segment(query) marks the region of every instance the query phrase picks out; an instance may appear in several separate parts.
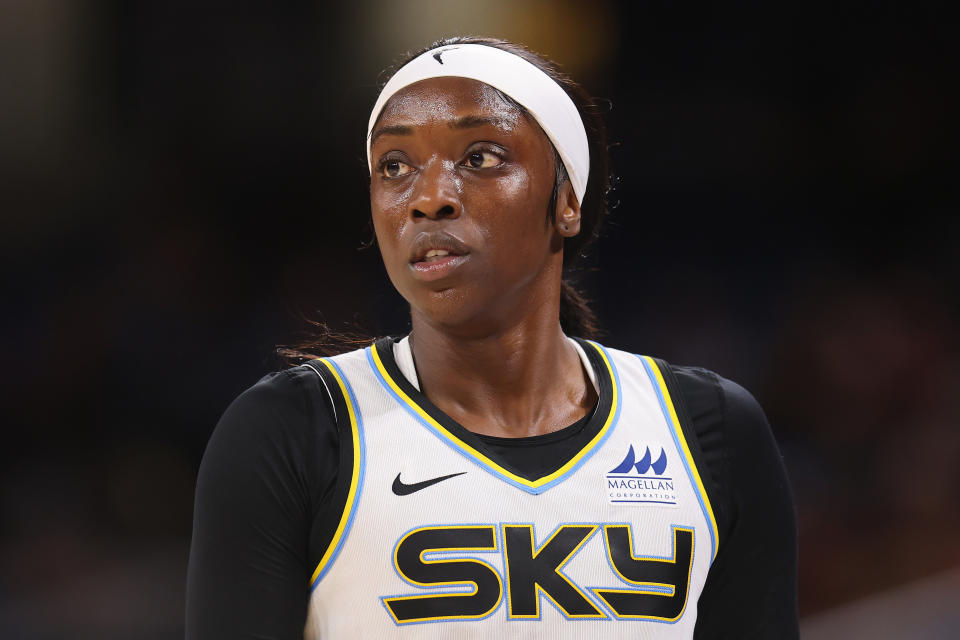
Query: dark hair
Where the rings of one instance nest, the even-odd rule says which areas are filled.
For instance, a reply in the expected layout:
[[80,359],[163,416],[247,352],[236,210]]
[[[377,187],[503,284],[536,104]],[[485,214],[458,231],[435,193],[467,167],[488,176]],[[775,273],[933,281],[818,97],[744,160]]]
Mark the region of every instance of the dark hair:
[[[402,67],[420,55],[434,48],[453,44],[479,44],[498,48],[518,56],[540,69],[558,84],[573,101],[583,122],[588,139],[590,170],[587,188],[580,206],[581,214],[581,228],[578,235],[564,239],[563,274],[559,315],[562,329],[567,334],[587,338],[597,338],[601,334],[597,317],[588,300],[573,283],[574,269],[577,262],[598,239],[603,220],[608,212],[608,199],[611,189],[610,164],[605,127],[601,115],[604,110],[581,86],[560,70],[554,62],[522,45],[495,38],[471,36],[459,36],[439,40],[420,50],[409,54],[400,62],[384,71],[380,89]],[[310,321],[317,331],[317,335],[293,348],[278,348],[277,353],[289,360],[301,360],[318,354],[327,355],[357,347],[360,339],[356,332],[341,333],[332,331],[324,323]],[[547,211],[548,219],[553,223],[556,210],[556,202],[562,185],[568,178],[564,164],[554,148],[556,172],[555,183]],[[502,98],[526,114],[527,110],[512,98],[498,90]]]

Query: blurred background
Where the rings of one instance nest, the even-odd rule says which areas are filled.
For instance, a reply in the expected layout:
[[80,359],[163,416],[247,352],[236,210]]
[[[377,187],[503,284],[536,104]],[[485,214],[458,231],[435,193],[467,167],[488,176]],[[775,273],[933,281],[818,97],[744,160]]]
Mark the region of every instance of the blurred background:
[[669,1],[430,0],[278,3],[4,0],[0,5],[0,224],[3,443],[0,447],[0,634],[4,638],[164,639],[182,637],[184,586],[196,470],[210,432],[231,400],[265,374],[284,366],[272,350],[297,341],[311,318],[380,335],[404,333],[408,326],[403,302],[391,288],[371,239],[363,136],[382,68],[443,35],[481,34],[517,40],[552,57],[612,108],[607,115],[618,185],[606,234],[581,274],[615,347],[708,367],[748,387],[765,407],[781,447],[796,495],[801,542],[800,603],[805,638],[955,638],[960,612],[960,357],[958,346],[960,219],[955,205],[958,26],[936,2],[708,3]]

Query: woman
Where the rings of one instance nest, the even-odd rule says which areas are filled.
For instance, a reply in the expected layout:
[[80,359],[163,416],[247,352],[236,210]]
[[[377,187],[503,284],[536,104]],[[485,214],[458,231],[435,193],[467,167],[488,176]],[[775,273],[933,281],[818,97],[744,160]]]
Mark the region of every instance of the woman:
[[187,637],[313,638],[404,635],[440,637],[584,636],[666,638],[796,638],[796,540],[792,501],[782,465],[763,413],[748,392],[715,374],[609,349],[581,338],[595,332],[592,313],[563,278],[564,269],[598,233],[608,185],[604,132],[587,96],[544,59],[510,43],[461,37],[436,44],[404,64],[385,86],[372,112],[368,132],[371,210],[377,239],[391,282],[410,304],[412,333],[401,340],[381,339],[368,347],[268,375],[232,403],[211,438],[200,471],[188,586]]

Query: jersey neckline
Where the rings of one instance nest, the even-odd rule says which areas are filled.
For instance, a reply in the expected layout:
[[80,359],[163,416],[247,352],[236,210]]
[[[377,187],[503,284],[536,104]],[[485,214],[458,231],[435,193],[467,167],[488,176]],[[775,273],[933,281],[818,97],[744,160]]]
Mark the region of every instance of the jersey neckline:
[[620,412],[621,400],[619,379],[612,360],[601,346],[594,342],[574,338],[586,353],[596,378],[598,401],[582,430],[590,434],[585,445],[574,452],[551,472],[534,479],[524,478],[514,468],[484,442],[481,436],[468,430],[436,406],[403,375],[398,366],[393,351],[394,338],[387,337],[379,340],[366,350],[369,363],[380,382],[399,404],[421,424],[458,452],[488,472],[529,493],[539,494],[558,484],[574,473],[599,447],[614,429]]
[[495,445],[517,447],[535,446],[557,442],[578,436],[585,428],[596,412],[598,403],[594,403],[588,412],[583,416],[567,426],[549,433],[530,436],[512,437],[495,436],[483,434],[474,434],[485,443]]

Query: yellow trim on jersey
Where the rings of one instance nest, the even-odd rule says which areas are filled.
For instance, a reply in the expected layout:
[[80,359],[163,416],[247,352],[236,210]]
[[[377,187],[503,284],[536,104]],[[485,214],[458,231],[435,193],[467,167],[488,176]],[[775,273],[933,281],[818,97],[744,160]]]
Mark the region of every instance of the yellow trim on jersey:
[[670,394],[661,372],[654,359],[648,356],[641,356],[648,364],[650,368],[654,373],[664,400],[670,415],[670,426],[674,431],[677,440],[680,444],[689,469],[706,510],[713,535],[714,545],[712,552],[715,559],[719,543],[718,529],[713,509],[683,432]]
[[356,412],[345,384],[335,367],[325,358],[320,358],[319,360],[330,372],[336,380],[348,411],[353,448],[353,462],[349,489],[345,506],[341,514],[338,526],[325,552],[312,575],[310,582],[311,587],[316,582],[337,549],[346,528],[355,505],[357,490],[360,481],[361,459],[361,446]]
[[603,350],[591,342],[591,346],[599,353],[608,371],[612,392],[612,400],[609,412],[604,424],[592,440],[585,446],[570,460],[555,472],[541,478],[532,481],[515,474],[501,466],[450,432],[432,417],[403,391],[386,370],[379,355],[376,343],[370,347],[373,359],[381,375],[397,396],[405,402],[420,418],[467,455],[517,484],[534,489],[539,488],[561,477],[572,469],[605,437],[617,414],[619,399],[616,380],[611,364]]

